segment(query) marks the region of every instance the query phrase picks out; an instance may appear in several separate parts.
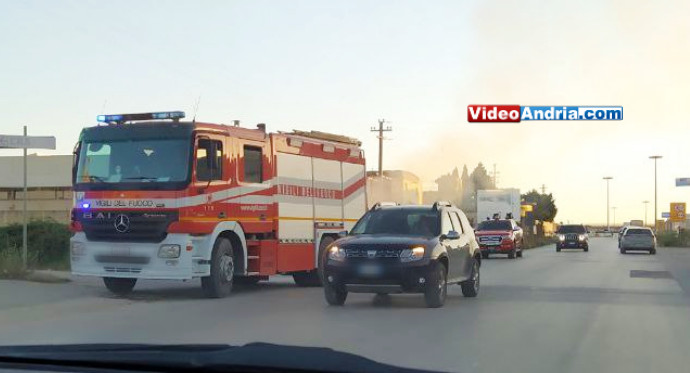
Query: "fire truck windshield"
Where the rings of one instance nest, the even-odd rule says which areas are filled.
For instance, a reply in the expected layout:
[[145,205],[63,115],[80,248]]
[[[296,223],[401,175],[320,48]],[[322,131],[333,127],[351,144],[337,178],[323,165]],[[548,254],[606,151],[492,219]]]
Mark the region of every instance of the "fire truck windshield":
[[134,139],[109,141],[98,140],[82,142],[78,156],[75,184],[80,184],[87,189],[121,189],[123,183],[129,188],[139,186],[127,184],[155,183],[158,187],[162,183],[180,184],[187,181],[189,172],[188,161],[190,144],[186,139]]

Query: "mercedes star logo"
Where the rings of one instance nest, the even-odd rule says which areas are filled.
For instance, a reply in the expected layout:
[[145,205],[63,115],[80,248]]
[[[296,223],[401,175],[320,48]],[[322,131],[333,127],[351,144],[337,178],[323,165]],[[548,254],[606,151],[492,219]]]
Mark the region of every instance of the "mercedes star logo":
[[127,215],[121,214],[120,214],[115,217],[114,224],[114,226],[117,232],[122,233],[124,233],[128,231],[130,227],[130,220]]

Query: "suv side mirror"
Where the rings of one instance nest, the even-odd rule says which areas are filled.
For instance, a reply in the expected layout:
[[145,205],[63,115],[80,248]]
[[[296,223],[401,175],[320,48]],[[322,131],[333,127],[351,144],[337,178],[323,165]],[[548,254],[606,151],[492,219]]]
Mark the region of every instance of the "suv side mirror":
[[347,236],[348,232],[347,230],[343,230],[343,231],[338,232],[338,237],[342,238]]
[[460,234],[456,231],[452,230],[448,232],[448,233],[441,236],[442,239],[455,240],[459,239],[460,238]]
[[518,226],[517,226],[513,228],[513,231],[518,231],[522,229]]

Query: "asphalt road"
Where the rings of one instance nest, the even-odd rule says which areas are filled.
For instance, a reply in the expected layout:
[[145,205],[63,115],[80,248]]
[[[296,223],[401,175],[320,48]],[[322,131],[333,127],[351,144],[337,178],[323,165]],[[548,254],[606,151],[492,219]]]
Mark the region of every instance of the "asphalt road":
[[93,343],[217,343],[240,344],[257,341],[294,345],[325,346],[362,355],[382,362],[419,368],[466,372],[656,372],[689,371],[690,364],[690,249],[660,249],[658,255],[636,254],[620,255],[613,238],[592,238],[590,252],[564,250],[557,254],[553,245],[528,251],[522,259],[489,258],[482,266],[482,284],[479,298],[463,299],[459,286],[450,287],[446,306],[440,309],[427,309],[421,296],[405,295],[379,299],[369,295],[351,294],[343,308],[326,306],[321,288],[297,288],[287,276],[253,287],[239,289],[226,299],[209,300],[201,297],[198,282],[141,282],[128,299],[119,299],[110,295],[96,279],[78,279],[68,284],[44,284],[0,280],[0,344]]

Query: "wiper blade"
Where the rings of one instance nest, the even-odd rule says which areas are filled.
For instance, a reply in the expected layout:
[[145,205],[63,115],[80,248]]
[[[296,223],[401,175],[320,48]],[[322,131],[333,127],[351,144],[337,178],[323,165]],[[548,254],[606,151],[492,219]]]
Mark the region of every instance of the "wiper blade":
[[135,177],[128,177],[122,179],[124,180],[157,180],[158,178],[159,177],[143,176],[139,176]]

